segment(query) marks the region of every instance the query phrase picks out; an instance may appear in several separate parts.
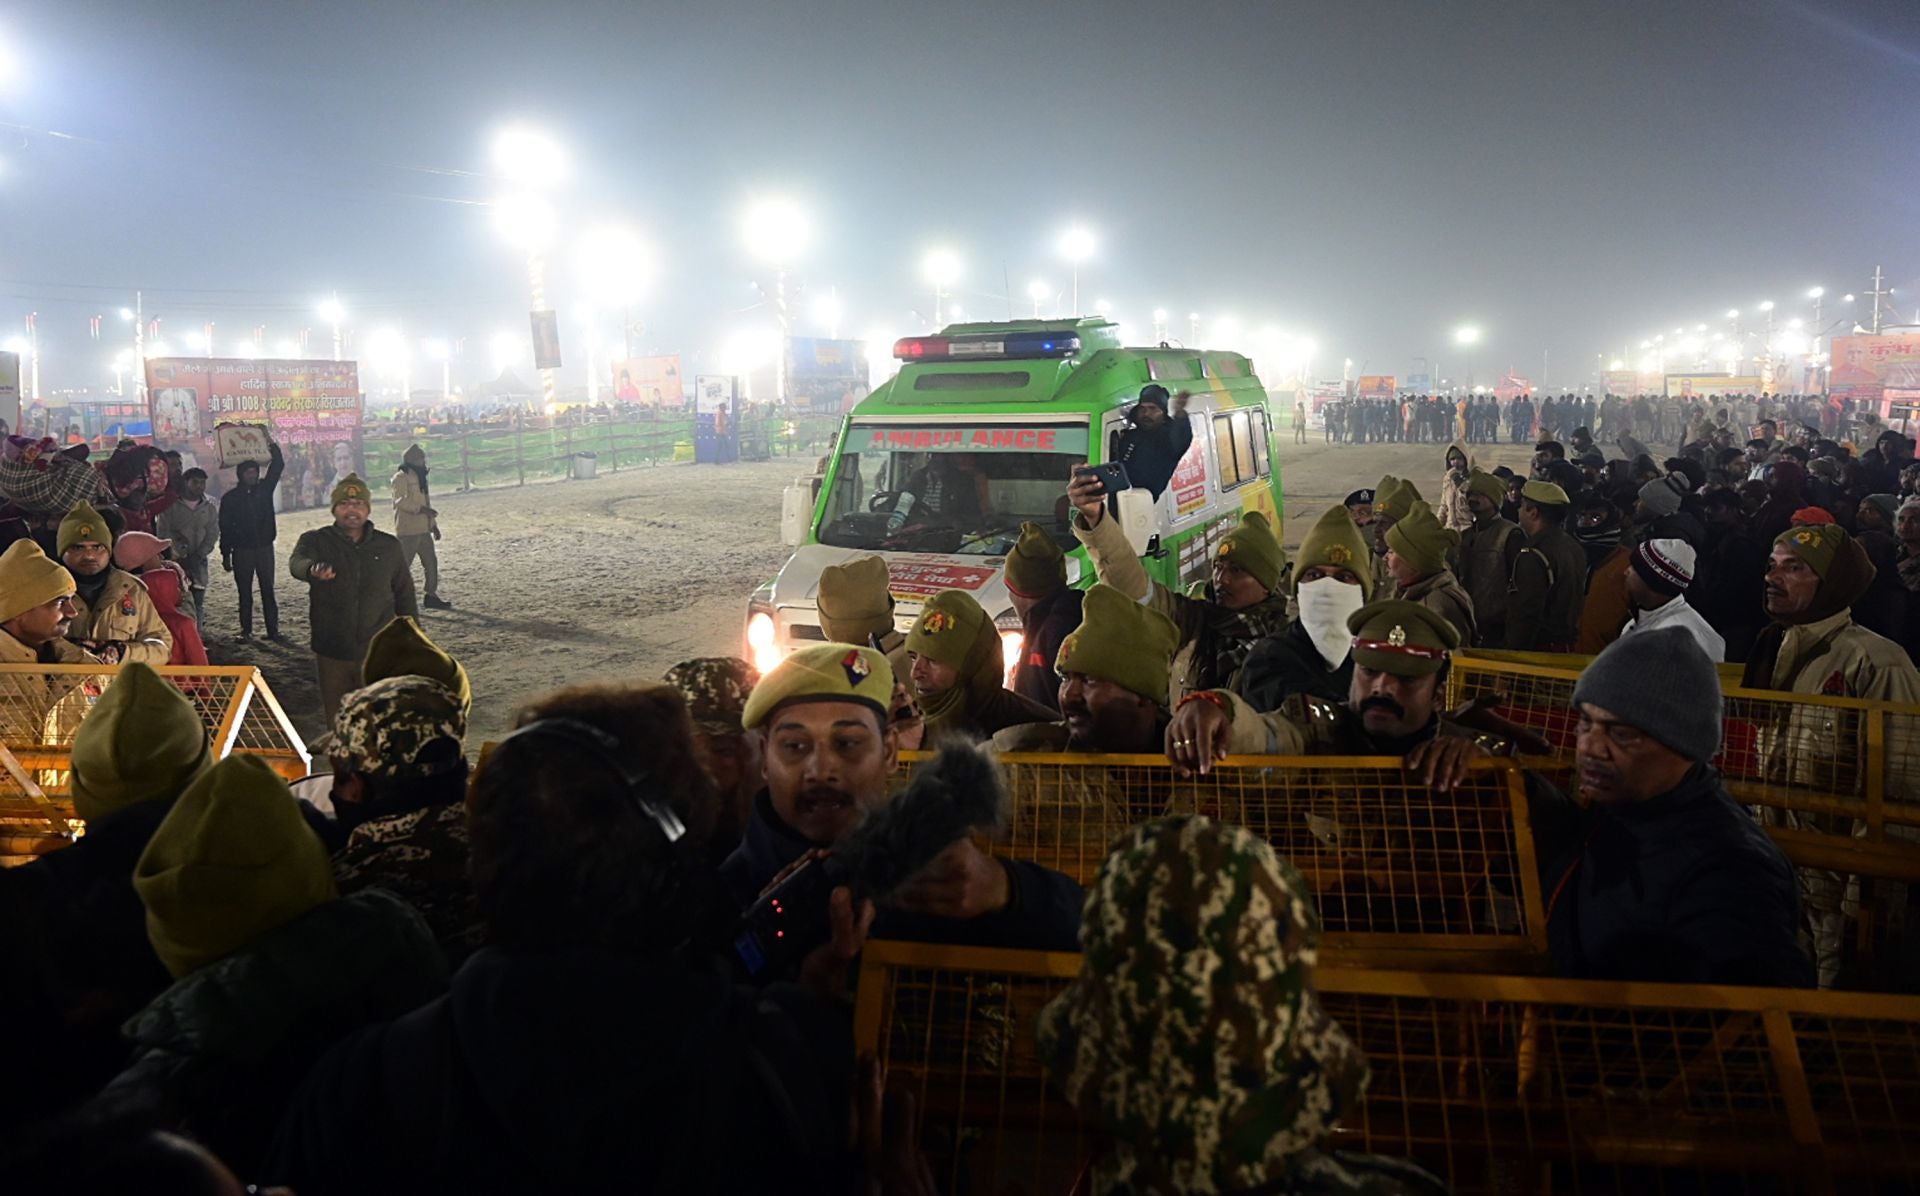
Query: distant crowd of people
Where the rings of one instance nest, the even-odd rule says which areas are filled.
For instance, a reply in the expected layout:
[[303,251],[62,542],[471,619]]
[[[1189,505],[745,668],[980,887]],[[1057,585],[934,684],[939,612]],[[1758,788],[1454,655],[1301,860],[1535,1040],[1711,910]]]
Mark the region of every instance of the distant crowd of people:
[[1463,396],[1409,394],[1396,397],[1357,397],[1330,401],[1320,408],[1324,440],[1330,443],[1446,443],[1458,438],[1477,444],[1522,444],[1548,439],[1568,441],[1580,427],[1611,444],[1626,436],[1650,444],[1678,445],[1706,420],[1742,428],[1756,425],[1763,409],[1796,426],[1809,426],[1826,439],[1871,438],[1884,428],[1873,414],[1850,399],[1831,400],[1823,395],[1713,395],[1680,397],[1653,395],[1520,395],[1504,400],[1488,394]]

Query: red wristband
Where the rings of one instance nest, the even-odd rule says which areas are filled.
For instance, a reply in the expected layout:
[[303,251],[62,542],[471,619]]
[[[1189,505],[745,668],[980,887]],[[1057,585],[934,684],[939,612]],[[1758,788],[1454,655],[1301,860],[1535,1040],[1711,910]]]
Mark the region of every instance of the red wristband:
[[1212,703],[1224,713],[1231,715],[1231,710],[1227,700],[1215,692],[1202,690],[1191,693],[1182,698],[1175,707],[1176,712],[1191,703],[1198,700],[1204,700]]

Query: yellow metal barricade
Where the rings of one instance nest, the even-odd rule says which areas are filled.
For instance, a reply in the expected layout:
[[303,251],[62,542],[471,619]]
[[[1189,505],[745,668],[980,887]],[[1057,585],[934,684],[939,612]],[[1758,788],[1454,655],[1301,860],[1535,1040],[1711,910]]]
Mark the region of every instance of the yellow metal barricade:
[[[1365,1102],[1344,1120],[1331,1146],[1410,1158],[1447,1178],[1457,1192],[1910,1191],[1920,1170],[1920,999],[1802,991],[1604,982],[1355,968],[1332,949],[1324,951],[1316,985],[1323,1005],[1370,1058],[1372,1079]],[[915,1093],[923,1113],[923,1140],[944,1192],[1066,1192],[1100,1146],[1045,1079],[1033,1038],[1038,1012],[1078,973],[1078,955],[872,942],[863,956],[855,1023],[856,1048],[882,1060],[893,1083]]]
[[[72,739],[83,719],[119,674],[116,665],[0,665],[0,743],[43,796],[31,799],[16,779],[0,778],[0,817],[17,826],[39,821],[41,830],[65,834],[67,828],[47,824],[49,802],[58,819],[72,819],[72,806],[67,797]],[[188,698],[208,729],[215,760],[237,752],[259,755],[289,782],[308,775],[311,763],[305,745],[278,703],[260,670],[251,666],[160,666],[155,670]]]
[[1321,909],[1325,943],[1382,967],[1538,972],[1546,967],[1545,915],[1529,827],[1524,777],[1509,761],[1487,760],[1453,794],[1438,794],[1390,757],[1248,757],[1231,759],[1204,777],[1179,780],[1164,757],[1068,754],[1013,754],[1002,757],[1013,796],[1008,830],[983,846],[995,854],[1044,865],[1088,884],[1111,847],[1129,828],[1165,814],[1201,814],[1245,827],[1264,838],[1305,876]]

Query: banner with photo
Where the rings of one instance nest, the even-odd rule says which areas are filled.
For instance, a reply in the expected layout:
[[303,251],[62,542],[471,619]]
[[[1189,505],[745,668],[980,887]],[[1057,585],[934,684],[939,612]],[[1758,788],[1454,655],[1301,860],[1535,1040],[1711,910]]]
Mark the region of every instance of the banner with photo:
[[683,409],[686,405],[679,355],[659,355],[612,360],[611,369],[614,395],[617,401],[668,409]]
[[1831,342],[1831,367],[1827,382],[1827,394],[1833,400],[1852,400],[1856,407],[1880,411],[1884,419],[1888,391],[1920,391],[1920,334],[1884,334],[1836,337]]
[[796,406],[823,413],[848,413],[870,390],[870,376],[865,341],[802,337],[788,339],[790,362],[788,385],[789,401]]
[[695,420],[695,463],[723,464],[739,461],[739,417],[736,379],[729,375],[702,375],[696,377],[694,402]]
[[214,428],[223,423],[265,424],[282,448],[286,470],[280,486],[284,508],[323,506],[335,481],[351,472],[367,478],[361,431],[363,404],[355,363],[324,360],[188,358],[154,358],[145,363],[154,444],[181,452],[184,468],[197,466],[210,472],[210,489],[217,493],[232,483],[232,470],[220,470]]
[[1738,395],[1757,396],[1762,393],[1763,381],[1759,376],[1731,376],[1723,374],[1670,374],[1665,375],[1664,384],[1666,397],[1678,399],[1714,395]]
[[1356,386],[1356,397],[1363,399],[1388,399],[1395,398],[1397,394],[1396,385],[1397,380],[1395,376],[1362,375],[1358,378]]

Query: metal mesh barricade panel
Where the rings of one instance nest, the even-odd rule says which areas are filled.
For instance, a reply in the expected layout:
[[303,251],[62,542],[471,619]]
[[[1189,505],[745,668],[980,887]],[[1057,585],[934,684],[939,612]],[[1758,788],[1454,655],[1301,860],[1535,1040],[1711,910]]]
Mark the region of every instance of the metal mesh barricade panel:
[[[74,736],[86,716],[119,675],[115,665],[0,665],[0,742],[66,818],[73,815],[68,795],[70,756]],[[302,742],[257,668],[246,666],[161,666],[155,670],[186,697],[207,729],[216,760],[239,751],[260,756],[290,782],[307,775],[311,762]]]
[[[1369,1094],[1336,1131],[1332,1147],[1414,1159],[1464,1192],[1896,1191],[1920,1182],[1920,1145],[1909,1141],[1920,1107],[1920,999],[1792,991],[1610,983],[1355,969],[1329,950],[1317,981],[1322,1003],[1371,1060]],[[1065,1192],[1099,1143],[1043,1076],[1032,1035],[1038,1012],[1070,982],[1078,956],[873,942],[863,959],[855,1047],[882,1059],[893,1082],[915,1093],[925,1114],[923,1141],[945,1192]]]
[[1178,780],[1163,757],[1064,755],[1003,756],[1013,797],[1008,830],[984,845],[995,854],[1040,864],[1089,884],[1112,844],[1131,827],[1168,814],[1199,814],[1246,827],[1266,840],[1301,872],[1316,896],[1328,945],[1376,952],[1376,963],[1421,959],[1421,965],[1539,970],[1546,948],[1543,909],[1527,826],[1524,778],[1507,761],[1488,761],[1452,794],[1439,794],[1390,759],[1317,757],[1236,758],[1198,779]]

